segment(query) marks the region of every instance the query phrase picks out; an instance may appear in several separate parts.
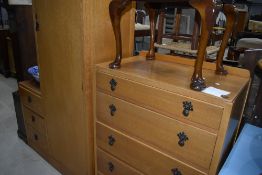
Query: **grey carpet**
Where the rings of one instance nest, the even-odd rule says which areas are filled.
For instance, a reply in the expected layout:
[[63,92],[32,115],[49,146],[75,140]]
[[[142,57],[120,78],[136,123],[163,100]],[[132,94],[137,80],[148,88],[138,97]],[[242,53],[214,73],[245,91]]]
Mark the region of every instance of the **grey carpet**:
[[6,79],[0,73],[0,175],[60,175],[60,173],[58,172],[43,159],[33,150],[28,146],[24,142],[18,138],[17,133],[17,126],[14,107],[12,93],[17,90],[17,84],[15,79],[10,78]]

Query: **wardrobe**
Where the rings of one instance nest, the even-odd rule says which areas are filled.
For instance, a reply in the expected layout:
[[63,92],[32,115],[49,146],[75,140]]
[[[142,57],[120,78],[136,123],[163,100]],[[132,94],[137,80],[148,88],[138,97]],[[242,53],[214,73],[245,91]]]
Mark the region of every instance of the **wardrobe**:
[[[23,112],[33,116],[31,113],[38,115],[43,119],[44,130],[40,129],[47,141],[39,144],[33,144],[40,139],[33,134],[30,129],[27,129],[27,134],[31,135],[33,140],[31,146],[38,151],[38,147],[45,146],[46,150],[39,153],[57,169],[63,174],[82,175],[93,175],[95,170],[94,140],[94,94],[95,64],[115,59],[115,41],[108,8],[110,0],[55,0],[33,0],[33,15],[35,19],[37,54],[40,71],[40,85],[30,82],[24,82],[20,83],[20,91],[24,91]],[[123,40],[123,57],[131,56],[133,52],[134,26],[135,10],[133,9],[126,13],[122,19],[121,24],[124,33]],[[34,108],[34,97],[36,97],[37,107],[42,109],[40,114]],[[29,119],[28,127],[34,125],[33,120]],[[129,8],[134,8],[132,4]]]

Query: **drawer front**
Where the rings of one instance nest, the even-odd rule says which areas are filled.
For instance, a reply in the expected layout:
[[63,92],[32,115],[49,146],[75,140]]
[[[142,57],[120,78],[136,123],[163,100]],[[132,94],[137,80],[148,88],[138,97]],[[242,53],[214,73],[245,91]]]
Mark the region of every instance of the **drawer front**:
[[195,175],[206,174],[202,172],[185,164],[178,160],[165,155],[161,152],[153,149],[152,148],[125,135],[99,122],[98,121],[96,126],[97,130],[96,134],[97,142],[98,147],[99,147],[113,155],[119,159],[124,161],[141,172],[145,174],[156,175],[172,175],[179,172],[186,175],[188,174]]
[[21,99],[21,102],[26,106],[38,114],[42,116],[43,116],[43,111],[41,103],[41,97],[23,88],[20,88],[19,91]]
[[38,152],[41,154],[42,154],[46,155],[48,152],[48,144],[47,140],[46,135],[40,133],[36,130],[30,126],[28,125],[26,125],[26,129],[29,145],[33,148]]
[[40,132],[41,134],[45,134],[45,128],[44,119],[38,115],[37,114],[26,107],[24,105],[23,110],[24,118],[25,122],[33,128]]
[[223,108],[218,106],[213,105],[200,101],[185,97],[171,92],[137,83],[105,74],[101,73],[97,73],[97,88],[111,95],[126,99],[128,101],[134,102],[134,103],[171,117],[179,118],[185,120],[189,120],[196,123],[215,129],[219,128],[222,115],[223,111]]
[[159,114],[124,101],[99,92],[97,94],[97,120],[111,127],[121,131],[146,143],[174,157],[178,157],[202,168],[209,169],[216,140],[216,135],[192,126],[164,116]]
[[110,155],[102,150],[98,148],[97,149],[97,165],[98,171],[104,174],[105,175],[141,175],[143,174],[139,172],[133,168],[126,164],[114,157]]

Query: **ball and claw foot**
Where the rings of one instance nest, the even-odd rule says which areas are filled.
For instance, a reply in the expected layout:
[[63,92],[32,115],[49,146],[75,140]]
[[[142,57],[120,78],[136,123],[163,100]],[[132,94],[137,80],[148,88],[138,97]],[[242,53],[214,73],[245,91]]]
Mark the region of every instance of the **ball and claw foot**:
[[118,69],[122,66],[121,65],[119,62],[115,62],[115,61],[109,64],[109,66],[110,69]]
[[224,67],[223,67],[219,69],[217,69],[215,73],[218,75],[227,75],[228,73],[228,71],[224,69]]
[[156,53],[152,52],[149,51],[146,55],[146,60],[155,60],[155,54]]
[[205,89],[206,88],[205,81],[201,78],[194,78],[196,79],[193,78],[191,82],[191,86],[190,84],[191,89],[195,90],[196,91],[201,91]]

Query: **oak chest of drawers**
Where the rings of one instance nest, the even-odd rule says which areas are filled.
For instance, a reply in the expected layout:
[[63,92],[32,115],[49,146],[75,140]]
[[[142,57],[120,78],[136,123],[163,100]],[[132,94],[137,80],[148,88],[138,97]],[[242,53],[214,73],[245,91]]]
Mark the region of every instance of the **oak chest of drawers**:
[[28,144],[40,154],[44,157],[47,157],[48,153],[48,145],[46,133],[45,117],[43,109],[41,93],[39,85],[34,82],[35,81],[26,81],[19,83],[19,91],[21,99],[23,114],[24,119],[25,123]]
[[208,87],[213,87],[230,92],[227,96],[220,97],[190,90],[189,85],[193,69],[193,61],[178,57],[160,55],[156,54],[156,60],[152,61],[146,61],[143,52],[141,56],[124,59],[119,70],[113,70],[108,68],[108,63],[99,64],[96,68],[96,136],[97,174],[114,174],[135,175],[139,174],[156,175],[213,175],[217,173],[233,143],[239,126],[249,86],[249,73],[245,70],[227,67],[230,74],[226,76],[214,75],[215,66],[210,63],[205,63],[203,73],[207,83]]

